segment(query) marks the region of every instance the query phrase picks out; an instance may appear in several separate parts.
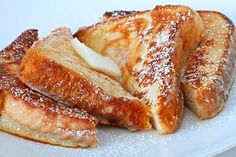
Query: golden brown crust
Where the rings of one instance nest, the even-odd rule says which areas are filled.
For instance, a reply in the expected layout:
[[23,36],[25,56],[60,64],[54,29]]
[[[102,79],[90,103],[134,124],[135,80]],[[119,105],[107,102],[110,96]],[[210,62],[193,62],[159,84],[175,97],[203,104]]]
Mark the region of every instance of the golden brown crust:
[[[176,103],[183,103],[183,95],[180,89],[180,84],[178,83],[171,83],[172,84],[176,86],[172,88],[176,91],[172,91],[174,92],[176,97],[180,98],[180,102],[176,102],[176,100],[170,99],[169,101],[171,107],[167,110],[166,110],[164,106],[160,104],[160,111],[155,114],[160,115],[160,119],[164,119],[164,122],[162,123],[168,124],[169,121],[173,121],[174,120],[170,118],[169,115],[179,115],[176,117],[180,117],[182,108],[178,108],[174,107]],[[129,16],[129,15],[134,13],[138,11],[130,11],[118,10],[114,10],[116,11],[108,12],[104,13],[103,16],[103,20],[109,20],[112,18],[117,19],[125,16]],[[173,130],[173,126],[169,125],[170,126],[166,125],[166,126],[168,129],[166,130]],[[161,98],[164,103],[168,97],[168,96]],[[136,94],[137,97],[142,98],[142,95]],[[181,125],[180,124],[180,121],[178,121],[176,125],[177,126]],[[153,78],[146,78],[146,80],[148,79],[153,80]],[[175,75],[177,74],[173,74],[171,75]],[[169,83],[170,85],[170,81]],[[174,129],[175,131],[175,128]]]
[[43,110],[48,115],[52,118],[60,114],[61,115],[68,116],[72,118],[88,122],[88,126],[90,126],[89,122],[91,122],[91,127],[89,128],[94,128],[97,123],[97,120],[92,116],[88,114],[83,110],[80,110],[75,108],[71,108],[52,100],[45,96],[30,89],[17,78],[12,74],[8,74],[8,73],[1,70],[5,69],[1,65],[0,78],[0,89],[7,92],[10,95],[14,98],[25,102],[25,105],[28,105],[32,110],[36,108],[39,109]]
[[74,36],[96,51],[101,53],[109,57],[119,65],[122,70],[125,85],[128,90],[151,105],[154,118],[157,127],[160,133],[170,133],[175,131],[179,126],[182,119],[183,105],[183,98],[179,80],[180,72],[189,52],[193,50],[199,42],[201,33],[203,29],[202,22],[198,14],[188,7],[182,6],[174,6],[168,5],[166,6],[158,6],[152,10],[143,11],[143,12],[138,11],[133,13],[125,12],[125,15],[116,17],[109,13],[105,14],[103,21],[89,27],[79,29]]
[[[120,97],[116,97],[105,92],[102,88],[98,88],[96,84],[92,83],[77,72],[68,69],[44,56],[35,48],[31,48],[27,53],[20,67],[19,74],[20,79],[26,83],[26,84],[43,93],[47,93],[52,97],[58,100],[77,107],[84,109],[93,115],[99,118],[103,118],[100,120],[106,120],[105,123],[116,126],[126,127],[132,130],[145,130],[150,129],[149,119],[150,117],[149,112],[149,108],[143,105],[136,99],[129,99]],[[32,75],[32,71],[34,73],[40,73],[40,75]]]
[[23,58],[25,54],[25,48],[26,48],[30,47],[33,43],[35,41],[38,39],[38,30],[34,29],[31,29],[24,31],[19,37],[8,46],[2,50],[0,52],[0,57],[4,59],[4,60],[9,62],[9,61],[17,63],[21,63],[20,62]]
[[85,147],[97,145],[97,140],[95,127],[98,123],[96,119],[85,111],[73,108],[70,108],[50,99],[45,96],[34,91],[29,88],[16,77],[16,73],[19,65],[26,51],[37,39],[37,30],[27,30],[20,35],[15,41],[6,48],[0,52],[2,59],[0,63],[0,89],[1,93],[0,116],[0,129],[9,133],[15,134],[22,137],[51,144],[72,147],[79,147],[77,146]]
[[117,18],[126,16],[136,12],[138,11],[131,11],[119,10],[115,10],[111,12],[105,12],[102,17],[103,20],[109,20],[111,18]]
[[236,55],[235,42],[235,28],[231,20],[224,15],[220,13],[212,11],[198,11],[201,17],[205,26],[205,30],[203,36],[199,45],[194,52],[192,56],[188,60],[185,71],[183,79],[183,85],[186,97],[186,102],[189,107],[197,114],[200,119],[207,119],[216,116],[222,109],[224,105],[224,102],[228,94],[234,78],[235,68],[235,59]]
[[[185,85],[186,104],[190,104],[189,105],[190,109],[198,115],[200,119],[207,119],[216,116],[222,109],[224,104],[224,100],[228,94],[226,93],[229,89],[232,83],[233,78],[234,74],[234,62],[235,54],[234,52],[227,57],[231,59],[229,64],[224,66],[229,68],[222,70],[223,67],[221,66],[219,71],[223,71],[222,75],[223,75],[225,91],[221,91],[215,87],[211,87],[199,90],[197,95],[199,95],[194,98],[192,98],[186,94],[191,92],[188,89],[190,85]],[[205,53],[208,47],[214,47],[214,39],[210,39],[202,41],[201,46],[206,48],[200,48],[191,58],[188,64],[188,71],[184,77],[187,80],[192,80],[192,85],[195,86],[195,91],[197,87],[200,89],[202,85],[201,82],[202,77],[206,77],[204,73],[201,74],[196,72],[190,72],[201,64],[202,66],[206,61],[203,60],[204,53]],[[231,47],[235,47],[235,42],[231,40],[234,30],[234,25],[232,21],[227,17],[219,12],[213,11],[207,11],[201,10],[197,11],[201,16],[205,16],[208,14],[214,14],[224,19],[227,24],[228,30],[230,35],[225,34],[223,40],[227,40],[232,42],[225,42],[225,56],[228,52],[227,49]],[[128,16],[136,11],[129,11],[115,10],[117,11],[107,12],[103,14],[103,20],[107,20],[111,18],[118,18],[122,16]],[[196,105],[195,107],[190,105],[193,100]],[[231,50],[234,51],[236,50]],[[220,85],[215,85],[218,86]],[[192,100],[191,99],[196,99]]]

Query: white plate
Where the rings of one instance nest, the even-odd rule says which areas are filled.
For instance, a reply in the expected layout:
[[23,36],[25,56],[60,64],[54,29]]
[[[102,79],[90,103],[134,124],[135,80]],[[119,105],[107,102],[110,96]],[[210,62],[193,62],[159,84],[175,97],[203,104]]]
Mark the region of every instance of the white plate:
[[[212,156],[231,148],[236,145],[236,86],[235,82],[224,110],[216,118],[205,121],[200,121],[187,109],[185,109],[184,119],[181,128],[175,133],[170,135],[160,136],[154,131],[130,133],[126,130],[108,127],[98,127],[98,134],[100,142],[97,148],[82,149],[78,148],[74,149],[58,147],[30,141],[0,132],[0,156],[3,157],[59,157],[73,157],[78,156],[82,157],[99,156],[104,157],[121,156],[134,157],[138,156],[161,157],[173,156],[178,157],[184,157],[188,156],[195,157],[199,157]],[[94,1],[90,0],[78,1],[40,1],[36,2],[23,0],[25,1],[1,1],[0,17],[1,21],[0,36],[0,49],[8,44],[18,35],[27,28],[39,28],[41,36],[45,35],[55,28],[62,26],[68,26],[74,31],[80,26],[92,24],[99,20],[99,16],[105,11],[118,9],[127,10],[135,10],[150,9],[159,4],[185,4],[197,9],[203,9],[218,10],[229,16],[234,22],[236,17],[235,2],[226,0],[222,1],[202,0],[193,2],[187,1],[144,1],[131,0],[119,1],[114,1],[100,0]]]

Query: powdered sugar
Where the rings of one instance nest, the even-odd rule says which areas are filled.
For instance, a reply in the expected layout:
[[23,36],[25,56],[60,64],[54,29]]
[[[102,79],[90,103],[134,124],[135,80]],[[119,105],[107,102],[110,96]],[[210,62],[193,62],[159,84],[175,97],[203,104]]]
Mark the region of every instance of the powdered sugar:
[[101,157],[112,157],[121,156],[128,157],[131,155],[135,157],[142,155],[153,157],[156,156],[162,157],[169,156],[183,157],[193,153],[201,154],[206,151],[210,152],[216,148],[220,148],[233,141],[234,140],[236,141],[234,134],[236,130],[235,126],[236,120],[236,100],[234,96],[236,93],[236,84],[233,85],[229,98],[227,101],[224,110],[215,118],[205,121],[201,121],[191,112],[187,108],[185,111],[183,122],[180,129],[176,133],[168,135],[158,135],[156,131],[154,130],[146,132],[130,132],[123,129],[114,128],[103,126],[98,127],[98,135],[101,139],[99,144],[96,148],[82,149],[78,148],[76,149],[57,147],[39,143],[37,143],[0,133],[1,139],[5,141],[3,148],[12,145],[13,143],[17,143],[19,148],[32,150],[31,152],[31,156],[40,154],[44,154],[45,157],[52,157],[56,156],[67,157],[74,157],[80,155],[80,157],[90,157],[94,156]]
[[34,29],[29,29],[31,30],[27,30],[20,35],[13,43],[1,51],[0,52],[0,56],[7,60],[12,60],[10,61],[18,62],[18,63],[22,60],[25,53],[25,52],[24,48],[27,47],[31,46],[36,39],[37,41],[38,35],[38,31]]
[[[0,90],[4,92],[4,101],[1,112],[4,116],[0,118],[2,121],[3,129],[17,130],[17,131],[21,132],[19,135],[29,136],[33,139],[41,139],[48,136],[49,140],[51,142],[57,138],[62,139],[68,139],[68,138],[76,140],[78,142],[91,142],[91,139],[96,140],[96,130],[83,130],[82,125],[86,125],[95,128],[97,121],[93,116],[89,115],[86,111],[68,107],[62,104],[52,100],[45,96],[34,91],[21,82],[16,76],[16,73],[19,66],[19,63],[25,53],[25,50],[29,48],[37,38],[37,31],[33,30],[33,34],[30,29],[22,34],[10,45],[6,48],[0,52],[0,54],[9,54],[10,58],[5,58],[1,61],[0,66]],[[11,115],[12,120],[6,117]],[[35,132],[35,135],[32,135],[31,131]],[[39,137],[42,133],[44,137]],[[89,139],[83,139],[81,138],[91,138]],[[8,62],[9,59],[12,62]],[[5,122],[8,119],[9,122]],[[79,130],[76,134],[75,132]]]

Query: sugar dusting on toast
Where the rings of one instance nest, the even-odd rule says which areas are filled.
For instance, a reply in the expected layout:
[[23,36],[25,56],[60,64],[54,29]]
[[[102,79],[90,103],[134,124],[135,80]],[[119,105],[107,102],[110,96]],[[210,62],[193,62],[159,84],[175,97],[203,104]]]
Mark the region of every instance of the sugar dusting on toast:
[[[152,10],[132,12],[127,12],[117,11],[113,13],[105,13],[103,17],[103,21],[90,27],[80,29],[75,35],[80,40],[92,48],[96,51],[108,56],[116,62],[122,69],[124,83],[127,89],[144,102],[155,108],[152,115],[158,115],[155,119],[160,122],[155,122],[156,125],[160,124],[157,129],[161,133],[170,133],[177,129],[181,120],[183,108],[183,97],[180,85],[180,72],[187,56],[196,46],[200,39],[200,35],[203,29],[202,21],[198,14],[190,8],[183,6],[168,6],[158,6]],[[94,43],[98,43],[103,46],[98,46]],[[114,34],[117,37],[114,39]]]
[[[48,96],[53,99],[68,105],[84,109],[89,113],[97,117],[102,124],[108,124],[116,126],[128,128],[128,129],[133,131],[140,130],[146,130],[151,128],[151,125],[149,121],[150,115],[149,107],[146,106],[135,97],[124,89],[120,83],[109,77],[90,68],[78,55],[71,45],[72,34],[68,28],[62,27],[54,31],[46,37],[36,42],[29,50],[21,64],[19,72],[19,77],[22,81],[35,90]],[[33,75],[35,72],[40,73],[40,75]]]
[[[139,38],[139,43],[143,45],[143,51],[141,51],[140,58],[138,58],[138,62],[133,69],[132,74],[137,79],[135,80],[139,83],[139,87],[134,94],[138,97],[143,98],[144,102],[148,100],[148,104],[153,103],[157,103],[158,99],[162,100],[162,98],[171,97],[171,89],[175,89],[177,88],[173,82],[175,77],[178,77],[178,71],[175,71],[175,67],[173,61],[173,54],[176,50],[175,44],[176,44],[177,27],[180,22],[184,22],[193,16],[190,10],[187,11],[187,13],[176,12],[177,19],[172,21],[171,17],[167,17],[163,16],[159,22],[156,22],[155,19],[149,18],[148,23],[151,25],[147,25],[145,29],[138,32]],[[160,27],[156,34],[152,23],[161,23],[162,20],[166,22],[164,28],[160,24]],[[176,115],[172,115],[174,120],[180,118]],[[156,92],[157,94],[159,90],[160,95],[157,97]],[[173,125],[173,122],[170,121],[170,124]],[[182,91],[178,90],[178,94]],[[158,106],[156,106],[156,110],[158,110]],[[153,109],[153,113],[155,113],[155,109]],[[164,105],[167,105],[166,101]],[[160,119],[157,116],[156,119]]]
[[[27,30],[20,35],[14,42],[0,52],[0,57],[2,57],[0,64],[0,89],[3,93],[9,97],[7,100],[11,97],[16,100],[10,102],[3,102],[8,104],[4,108],[2,112],[1,122],[6,127],[17,130],[23,133],[21,136],[34,139],[33,135],[28,136],[26,132],[29,132],[28,128],[36,128],[40,126],[40,125],[44,126],[45,118],[51,117],[51,121],[55,117],[60,117],[57,115],[63,115],[68,118],[70,117],[70,120],[76,122],[77,120],[81,120],[88,123],[91,127],[97,125],[97,120],[93,116],[89,115],[86,111],[68,107],[62,104],[52,100],[43,95],[36,92],[29,88],[17,78],[17,71],[20,63],[26,52],[25,52],[37,39],[37,30]],[[43,119],[42,123],[38,118],[34,124],[24,128],[23,125],[27,126],[28,124],[25,120],[20,126],[17,116],[13,117],[16,120],[14,121],[7,118],[5,113],[13,113],[14,108],[18,106],[18,108],[22,105],[20,104],[24,104],[21,109],[23,112],[23,108],[28,108],[26,112],[38,112],[43,111],[47,117],[39,117]],[[96,130],[80,130],[68,128],[68,129],[62,128],[65,124],[62,120],[61,126],[54,129],[52,134],[58,132],[63,133],[60,139],[67,138],[72,138],[78,141],[84,140],[81,138],[96,138]],[[48,120],[50,126],[43,128],[37,128],[44,132],[49,130],[55,125],[60,125],[57,120],[57,124],[50,124],[50,118]],[[49,140],[55,140],[56,136],[50,137],[45,133],[42,135],[39,131],[37,136],[47,136],[48,136]],[[15,101],[18,103],[13,103]],[[80,144],[86,146],[82,143]]]
[[[235,50],[233,41],[235,37],[233,34],[235,32],[233,23],[228,18],[221,14],[213,12],[218,16],[222,17],[227,23],[214,23],[208,20],[212,16],[211,13],[207,14],[202,11],[203,18],[205,18],[204,23],[206,27],[202,40],[200,44],[196,49],[194,53],[189,60],[185,74],[183,80],[186,83],[190,83],[194,88],[203,87],[209,88],[214,88],[220,91],[224,91],[227,96],[230,88],[226,86],[224,81],[228,81],[232,78],[230,73],[226,73],[222,76],[225,71],[224,69],[227,68],[234,69],[232,63],[232,58],[235,58],[234,52]],[[210,83],[213,87],[208,87]],[[221,27],[217,30],[215,29]]]
[[[140,15],[135,11],[117,11],[119,10],[111,12],[106,12],[103,16],[104,22],[107,22],[107,20],[111,20],[108,25],[112,25],[112,21],[120,18],[124,18],[128,15],[137,13],[137,15],[129,17],[129,20],[126,21],[125,25],[129,25],[128,26],[130,30],[137,30],[136,28],[132,28],[129,21],[133,21],[134,19],[141,18],[145,16],[147,24],[146,28],[142,30],[138,31],[138,37],[140,45],[143,45],[144,51],[140,54],[140,58],[138,58],[139,64],[133,69],[132,74],[138,78],[139,87],[143,86],[142,87],[143,92],[138,92],[144,94],[145,88],[149,85],[153,84],[154,82],[159,81],[159,86],[170,86],[171,74],[173,70],[174,66],[171,60],[171,53],[173,53],[175,49],[175,44],[174,37],[176,34],[177,28],[179,23],[186,21],[193,16],[190,9],[184,12],[177,11],[175,15],[178,19],[171,20],[171,17],[160,16],[162,17],[160,21],[166,21],[166,30],[159,31],[153,43],[147,43],[152,37],[153,39],[153,34],[154,28],[152,24],[152,19],[148,15],[148,11],[142,12],[147,15]],[[162,96],[166,96],[164,91]],[[141,95],[136,93],[139,97]],[[157,60],[153,60],[154,57]],[[148,67],[145,69],[144,67]],[[93,26],[96,27],[96,25]],[[111,27],[113,26],[108,26]]]
[[[138,58],[138,62],[141,64],[136,66],[132,72],[132,74],[138,77],[139,87],[143,84],[142,89],[153,83],[157,81],[167,80],[171,80],[171,75],[167,74],[173,70],[174,66],[171,60],[171,53],[173,53],[175,49],[175,43],[174,38],[177,32],[178,23],[187,21],[189,18],[194,17],[189,9],[185,12],[177,11],[175,15],[178,18],[173,20],[172,21],[171,16],[166,16],[163,14],[159,22],[165,21],[165,30],[162,30],[156,34],[155,33],[154,27],[152,24],[152,20],[157,20],[152,18],[148,16],[148,11],[141,12],[144,13],[140,15],[139,12],[133,11],[119,11],[107,12],[103,15],[104,21],[102,22],[108,22],[109,27],[114,27],[112,23],[114,19],[116,20],[120,18],[124,18],[128,15],[133,14],[128,20],[126,20],[127,29],[131,30],[138,31],[138,41],[140,45],[143,45],[143,51],[140,55],[140,58]],[[132,24],[133,20],[146,17],[146,25],[145,29],[138,30],[137,25]],[[166,82],[159,82],[160,84],[168,86],[168,81]],[[167,75],[167,77],[160,79],[162,74]],[[153,39],[153,43],[147,42]],[[158,27],[163,27],[158,23],[156,24],[161,26]],[[96,29],[96,25],[94,25],[94,29]],[[157,60],[153,60],[154,57]],[[147,69],[144,68],[146,65]],[[143,23],[139,25],[144,25]],[[111,22],[108,21],[111,20]]]
[[45,96],[36,92],[35,92],[22,83],[16,76],[16,72],[18,65],[24,56],[26,52],[25,53],[25,49],[29,48],[37,39],[38,30],[31,29],[24,32],[14,41],[7,47],[1,51],[0,52],[1,56],[6,58],[6,60],[11,60],[12,62],[11,63],[7,63],[1,62],[0,64],[1,68],[0,72],[0,89],[3,90],[7,90],[11,92],[15,97],[19,98],[36,107],[39,107],[45,110],[48,110],[57,113],[62,113],[69,116],[74,117],[85,119],[87,119],[91,118],[91,122],[95,122],[96,121],[93,117],[88,115],[85,111],[67,107],[59,103],[58,104]]
[[236,53],[235,42],[236,38],[235,33],[235,28],[231,20],[224,15],[218,12],[208,11],[200,11],[198,12],[203,20],[205,27],[204,33],[203,33],[200,44],[189,58],[187,62],[185,71],[182,80],[183,88],[185,93],[186,103],[192,111],[196,113],[200,119],[208,119],[213,117],[217,115],[223,109],[225,101],[228,95],[234,79],[235,71],[235,63]]
[[67,107],[64,105],[56,102],[52,100],[41,94],[35,92],[19,81],[15,76],[1,73],[0,76],[0,89],[10,91],[13,96],[30,104],[34,106],[50,112],[63,114],[64,115],[81,119],[88,119],[90,122],[95,123],[96,121],[93,117],[86,113],[85,111],[74,108]]
[[11,60],[17,63],[19,63],[23,58],[25,53],[25,49],[26,47],[30,47],[33,43],[33,42],[37,40],[37,37],[38,31],[34,29],[30,29],[22,33],[21,36],[20,36],[7,47],[1,51],[0,52],[0,57],[4,58],[6,60]]

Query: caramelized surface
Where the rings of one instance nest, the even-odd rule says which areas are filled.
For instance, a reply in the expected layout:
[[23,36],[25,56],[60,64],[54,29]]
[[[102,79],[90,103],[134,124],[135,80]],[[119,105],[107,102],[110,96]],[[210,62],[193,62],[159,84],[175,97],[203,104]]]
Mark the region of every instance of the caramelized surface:
[[235,64],[236,55],[235,42],[235,28],[232,22],[228,18],[221,14],[217,12],[207,11],[198,11],[203,21],[205,28],[201,41],[199,45],[189,59],[188,59],[183,79],[183,85],[185,92],[186,98],[186,102],[191,109],[202,119],[210,118],[218,114],[222,109],[224,105],[224,101],[228,94],[234,78]]
[[116,10],[111,12],[106,12],[104,13],[102,18],[104,19],[102,20],[108,20],[112,18],[114,18],[118,19],[118,18],[126,16],[136,12],[138,11],[128,11],[120,10]]
[[23,58],[25,54],[25,49],[30,47],[38,38],[38,30],[32,29],[25,31],[14,41],[8,46],[2,50],[0,52],[0,61],[3,62],[11,62],[20,63]]
[[179,78],[182,67],[188,55],[198,44],[203,27],[201,19],[196,12],[189,8],[184,6],[168,6],[158,6],[152,10],[140,12],[116,12],[115,15],[124,14],[123,16],[116,16],[111,13],[105,13],[103,21],[92,26],[80,29],[74,36],[91,48],[100,53],[111,58],[121,68],[123,75],[123,82],[128,90],[136,96],[151,106],[152,112],[154,118],[155,126],[159,131],[161,133],[169,133],[175,131],[179,126],[182,118],[183,106],[183,98]]
[[[21,64],[19,76],[21,80],[31,87],[38,91],[48,95],[52,98],[63,102],[69,105],[84,109],[99,119],[101,123],[108,124],[116,126],[125,127],[132,131],[137,130],[146,130],[151,128],[149,121],[150,117],[149,108],[141,103],[138,99],[134,97],[123,88],[120,83],[105,75],[97,72],[89,68],[85,62],[81,59],[79,57],[71,45],[72,36],[69,29],[65,28],[61,28],[56,30],[47,37],[35,43],[33,47],[30,48]],[[34,75],[34,73],[40,73],[40,75]]]
[[97,122],[95,118],[84,111],[74,108],[70,108],[50,99],[45,96],[34,91],[29,88],[16,77],[17,70],[26,50],[37,40],[37,30],[28,30],[23,33],[9,46],[0,52],[2,59],[0,65],[0,86],[1,94],[0,117],[0,129],[4,131],[34,140],[52,144],[73,147],[81,146],[82,147],[93,146],[97,143],[97,139],[95,129]]

